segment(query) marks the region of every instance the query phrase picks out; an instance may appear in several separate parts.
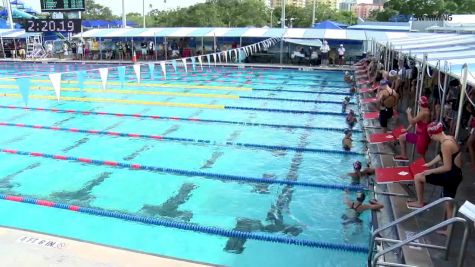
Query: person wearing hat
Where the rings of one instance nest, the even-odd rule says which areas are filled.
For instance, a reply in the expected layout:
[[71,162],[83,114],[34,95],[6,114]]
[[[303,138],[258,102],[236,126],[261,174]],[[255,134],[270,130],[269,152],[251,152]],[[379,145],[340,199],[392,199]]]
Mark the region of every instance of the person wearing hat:
[[360,185],[362,177],[365,176],[367,177],[371,175],[374,175],[375,171],[376,170],[372,168],[368,165],[365,169],[362,170],[362,163],[358,160],[353,163],[353,166],[354,172],[347,173],[347,175],[345,176],[341,176],[341,178],[346,178],[348,175],[351,179],[351,185]]
[[[416,150],[418,154],[425,158],[425,154],[427,150],[430,143],[430,138],[427,132],[427,127],[431,120],[431,113],[429,107],[429,102],[427,96],[421,96],[418,102],[419,104],[420,110],[416,117],[413,117],[411,113],[412,109],[409,107],[406,111],[407,117],[410,124],[408,128],[406,129],[406,133],[401,135],[399,138],[399,142],[401,149],[401,154],[394,157],[394,161],[408,161],[406,146],[406,142],[416,145]],[[416,133],[410,133],[409,130],[415,125],[416,129]]]
[[389,81],[384,79],[380,81],[380,88],[377,94],[378,103],[380,111],[379,116],[379,121],[384,133],[387,131],[388,122],[391,117],[392,119],[393,113],[393,109],[397,104],[399,97],[398,93],[389,86]]
[[338,48],[339,62],[340,67],[342,66],[344,61],[345,55],[346,50],[345,49],[343,45],[344,44],[340,44],[340,47]]
[[[430,169],[415,175],[415,183],[417,198],[417,200],[408,202],[407,203],[408,208],[422,208],[424,205],[424,185],[427,183],[443,187],[443,197],[455,198],[457,189],[463,178],[462,173],[462,155],[461,150],[456,140],[453,136],[446,135],[443,130],[444,126],[441,122],[433,122],[428,125],[427,130],[428,134],[432,140],[440,143],[440,152],[433,160],[425,164],[424,166]],[[449,203],[446,206],[446,214],[447,218],[452,217],[453,205]],[[438,167],[434,168],[430,168],[438,163],[443,163]]]
[[330,48],[327,41],[325,40],[324,40],[322,45],[320,49],[322,57],[322,66],[325,66],[325,68],[328,64],[328,56],[330,49]]

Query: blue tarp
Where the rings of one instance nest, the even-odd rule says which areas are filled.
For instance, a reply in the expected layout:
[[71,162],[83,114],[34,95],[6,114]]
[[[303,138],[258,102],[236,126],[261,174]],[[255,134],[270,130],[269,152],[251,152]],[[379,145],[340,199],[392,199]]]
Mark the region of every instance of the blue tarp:
[[[83,20],[82,23],[83,26],[89,28],[106,28],[121,27],[122,25],[122,21],[120,20],[109,21],[99,20]],[[137,23],[130,21],[128,21],[126,25],[132,27],[137,26]]]
[[348,25],[344,24],[343,24],[329,20],[328,20],[318,23],[314,24],[314,27],[312,28],[319,29],[340,29],[348,27]]

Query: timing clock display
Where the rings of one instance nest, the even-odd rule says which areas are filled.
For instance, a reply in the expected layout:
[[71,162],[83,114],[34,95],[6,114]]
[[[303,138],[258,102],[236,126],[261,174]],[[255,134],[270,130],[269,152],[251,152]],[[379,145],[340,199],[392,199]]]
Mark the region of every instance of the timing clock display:
[[27,20],[26,23],[25,28],[27,32],[72,32],[74,33],[81,32],[81,19],[33,19],[31,20]]

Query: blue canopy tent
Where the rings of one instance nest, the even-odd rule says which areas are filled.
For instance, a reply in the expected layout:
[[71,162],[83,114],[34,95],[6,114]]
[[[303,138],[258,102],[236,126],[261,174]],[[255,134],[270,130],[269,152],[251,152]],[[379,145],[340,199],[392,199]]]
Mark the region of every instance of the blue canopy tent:
[[[83,20],[82,25],[87,28],[114,28],[121,27],[122,25],[122,21],[120,20],[109,21],[99,20]],[[127,21],[127,26],[132,27],[137,26],[137,23],[131,21]]]
[[328,20],[324,21],[318,23],[315,23],[313,28],[318,29],[342,29],[348,27],[348,25],[339,23],[334,21]]

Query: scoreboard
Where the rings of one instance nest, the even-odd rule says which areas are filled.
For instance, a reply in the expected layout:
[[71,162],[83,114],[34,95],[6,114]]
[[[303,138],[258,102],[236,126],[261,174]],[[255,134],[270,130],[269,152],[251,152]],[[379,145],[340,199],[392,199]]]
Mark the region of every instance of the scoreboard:
[[41,6],[41,11],[44,12],[60,12],[79,11],[85,11],[85,0],[40,0]]

